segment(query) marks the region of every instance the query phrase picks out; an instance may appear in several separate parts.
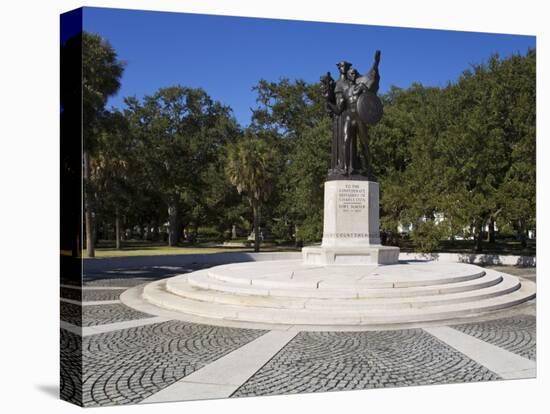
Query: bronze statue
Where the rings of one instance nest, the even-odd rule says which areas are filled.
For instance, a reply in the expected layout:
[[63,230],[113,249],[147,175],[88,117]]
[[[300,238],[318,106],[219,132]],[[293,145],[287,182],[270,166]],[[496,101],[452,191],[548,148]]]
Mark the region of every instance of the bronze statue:
[[337,64],[340,76],[336,82],[329,73],[321,77],[321,89],[326,101],[326,107],[333,120],[331,166],[328,179],[351,179],[376,180],[370,170],[368,144],[368,126],[379,122],[383,114],[383,110],[381,102],[377,95],[380,77],[378,69],[380,58],[380,51],[376,51],[373,65],[369,72],[362,76],[350,63],[343,61]]

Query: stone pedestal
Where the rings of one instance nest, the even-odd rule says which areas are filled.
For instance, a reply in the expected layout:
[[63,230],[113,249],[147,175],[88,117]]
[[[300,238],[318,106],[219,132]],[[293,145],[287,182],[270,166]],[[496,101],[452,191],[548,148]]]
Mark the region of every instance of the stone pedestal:
[[398,263],[399,247],[381,246],[379,232],[379,184],[371,181],[347,180],[337,180],[325,182],[324,207],[324,227],[322,244],[318,247],[307,247],[302,250],[303,259],[306,264],[330,265],[387,264]]

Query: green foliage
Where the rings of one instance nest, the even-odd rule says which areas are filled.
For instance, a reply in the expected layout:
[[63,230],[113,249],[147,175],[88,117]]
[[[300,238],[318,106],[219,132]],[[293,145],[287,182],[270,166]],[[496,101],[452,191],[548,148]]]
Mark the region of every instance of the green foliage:
[[314,211],[312,210],[310,215],[307,216],[298,227],[296,238],[298,242],[304,242],[304,243],[320,241],[322,237],[323,233],[323,219],[322,210],[318,210]]
[[[418,228],[410,235],[417,248],[424,251],[437,248],[437,238],[474,235],[477,241],[477,248],[481,249],[482,230],[492,219],[501,227],[513,223],[519,234],[535,226],[535,141],[535,53],[532,49],[526,56],[515,55],[505,60],[493,55],[487,63],[476,65],[464,72],[457,82],[442,88],[426,88],[421,85],[414,85],[407,90],[391,89],[383,98],[385,105],[385,115],[380,124],[371,130],[371,149],[374,154],[373,167],[381,182],[382,229],[393,237],[399,223],[411,223]],[[436,224],[435,216],[444,217],[442,223]]]
[[[115,213],[124,216],[127,225],[161,225],[169,221],[171,236],[181,234],[184,227],[193,234],[208,227],[211,237],[227,236],[233,225],[249,230],[252,222],[257,231],[260,225],[268,227],[279,240],[295,238],[297,242],[318,242],[322,238],[324,181],[330,164],[331,120],[326,112],[319,84],[286,79],[276,82],[260,80],[255,88],[257,100],[250,127],[243,133],[231,115],[231,108],[211,99],[204,90],[179,86],[164,88],[141,100],[131,97],[125,99],[127,107],[123,113],[104,111],[106,99],[118,90],[123,65],[110,45],[96,35],[85,34],[83,41],[84,77],[84,115],[86,149],[91,155],[92,182],[87,187],[97,204],[96,213],[101,220],[112,220]],[[385,114],[380,123],[369,129],[371,166],[380,183],[381,228],[386,244],[401,244],[400,225],[413,224],[410,238],[416,249],[425,252],[436,251],[442,239],[474,236],[480,250],[484,225],[494,223],[505,232],[515,231],[524,245],[527,231],[536,227],[536,141],[535,137],[536,53],[532,49],[525,55],[515,55],[502,59],[496,55],[464,72],[455,82],[442,87],[431,87],[415,84],[405,90],[393,86],[382,98]]]
[[270,142],[268,138],[263,138],[254,134],[249,129],[245,134],[244,138],[228,147],[228,154],[226,168],[226,174],[231,184],[235,186],[239,194],[244,194],[248,199],[252,207],[254,225],[255,243],[255,251],[259,251],[259,240],[260,218],[260,210],[262,203],[267,201],[272,191],[276,170],[277,154]]
[[221,216],[220,202],[227,206],[236,200],[227,198],[229,185],[225,180],[223,169],[225,145],[235,140],[239,130],[227,107],[211,99],[203,90],[177,86],[161,89],[151,96],[145,96],[141,101],[135,98],[125,99],[127,107],[123,114],[114,114],[110,117],[119,119],[119,128],[112,122],[100,143],[100,152],[97,157],[98,168],[103,171],[105,187],[101,194],[103,210],[114,216],[114,209],[123,212],[128,222],[158,226],[169,220],[170,224],[171,243],[175,245],[181,235],[183,227],[193,225],[196,229],[201,223]]
[[[96,173],[97,168],[98,144],[101,134],[108,130],[109,114],[105,110],[107,99],[118,91],[124,66],[122,62],[117,59],[116,53],[109,43],[96,34],[85,32],[69,40],[62,51],[62,62],[66,59],[68,54],[72,53],[73,64],[77,48],[73,47],[80,41],[81,52],[82,86],[82,102],[72,102],[73,105],[82,104],[83,162],[83,186],[85,214],[86,245],[89,256],[94,257],[94,235],[95,231],[94,212],[98,210],[97,206],[99,179]],[[74,93],[63,92],[62,99],[75,97]],[[67,105],[71,100],[63,102]],[[64,70],[63,74],[68,75]],[[73,73],[68,76],[75,76]]]
[[290,227],[298,226],[297,241],[318,241],[322,234],[323,184],[330,164],[331,122],[325,111],[323,99],[318,84],[308,84],[300,80],[292,82],[284,78],[278,83],[261,80],[255,89],[258,94],[258,108],[254,109],[252,129],[270,134],[279,155],[279,167],[272,195],[273,202],[268,214],[274,218],[288,223]]
[[276,152],[267,140],[255,136],[247,130],[244,138],[233,144],[229,145],[226,169],[226,173],[231,184],[235,186],[239,194],[243,193],[253,202],[267,201],[272,189],[275,172]]
[[433,220],[429,220],[425,221],[418,221],[411,232],[410,236],[416,248],[420,252],[427,253],[435,251],[438,247],[440,242],[445,235],[444,226],[438,224]]
[[[381,122],[369,130],[371,163],[381,187],[381,227],[387,243],[400,244],[399,225],[411,223],[415,229],[411,238],[419,250],[426,251],[436,249],[441,238],[475,236],[480,243],[483,227],[493,219],[500,227],[512,222],[520,232],[534,225],[535,209],[535,124],[534,120],[535,82],[535,51],[529,51],[526,56],[515,55],[505,60],[493,55],[486,63],[472,66],[455,83],[439,88],[414,84],[408,89],[391,88],[382,98],[386,112]],[[283,79],[278,83],[261,80],[256,88],[259,107],[254,111],[252,128],[271,134],[282,158],[272,197],[276,206],[269,209],[272,217],[298,226],[297,239],[307,242],[320,241],[322,231],[323,184],[329,164],[330,140],[330,120],[324,111],[318,85]]]
[[274,220],[271,228],[271,232],[275,239],[285,241],[290,239],[294,231],[291,225],[287,221],[281,220]]
[[120,87],[120,81],[124,68],[124,63],[118,59],[116,52],[108,42],[96,34],[84,32],[82,36],[82,109],[83,118],[84,142],[87,150],[93,152],[95,145],[97,136],[101,130],[101,123],[107,99],[118,91]]

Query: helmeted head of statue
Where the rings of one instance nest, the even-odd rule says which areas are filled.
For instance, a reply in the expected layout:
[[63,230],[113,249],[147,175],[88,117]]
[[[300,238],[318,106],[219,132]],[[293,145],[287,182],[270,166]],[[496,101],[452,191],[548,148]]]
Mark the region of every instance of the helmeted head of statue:
[[347,78],[354,83],[359,76],[359,72],[354,68],[350,68],[347,72]]
[[336,64],[336,65],[341,75],[342,73],[344,76],[352,65],[351,63],[344,61],[342,61]]

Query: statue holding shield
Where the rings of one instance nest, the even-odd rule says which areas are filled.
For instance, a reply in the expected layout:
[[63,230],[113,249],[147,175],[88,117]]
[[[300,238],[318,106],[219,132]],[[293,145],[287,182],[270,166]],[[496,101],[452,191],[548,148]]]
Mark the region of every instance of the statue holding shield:
[[332,139],[331,168],[329,172],[329,180],[340,179],[355,179],[376,181],[370,170],[368,143],[368,126],[374,125],[379,122],[383,114],[382,104],[377,95],[380,77],[378,69],[380,58],[380,51],[376,51],[373,66],[367,74],[360,76],[357,70],[348,62],[341,62],[337,64],[341,76],[336,82],[332,79],[329,73],[321,78],[321,88],[326,101],[326,107],[333,120]]

